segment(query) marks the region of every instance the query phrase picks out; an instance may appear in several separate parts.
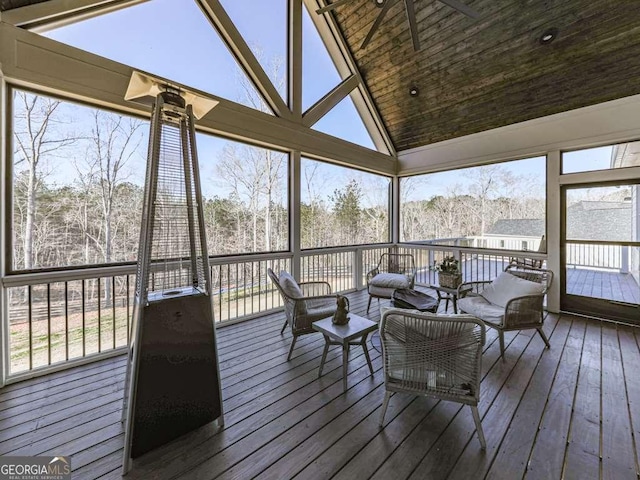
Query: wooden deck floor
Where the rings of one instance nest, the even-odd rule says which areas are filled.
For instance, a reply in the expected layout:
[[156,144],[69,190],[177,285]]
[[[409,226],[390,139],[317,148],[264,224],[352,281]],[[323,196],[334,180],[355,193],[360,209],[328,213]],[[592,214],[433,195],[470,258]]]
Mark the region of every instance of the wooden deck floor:
[[[401,395],[393,395],[382,431],[377,426],[383,394],[381,359],[376,350],[371,350],[375,373],[370,377],[363,355],[355,348],[349,365],[349,391],[343,395],[339,351],[331,350],[322,378],[316,377],[324,340],[321,335],[301,336],[292,361],[285,361],[291,334],[279,335],[283,314],[274,314],[218,330],[226,426],[218,435],[209,425],[141,458],[127,479],[246,479],[250,478],[351,479],[498,478],[557,479],[638,479],[640,448],[640,330],[572,317],[549,315],[544,326],[553,348],[545,350],[539,337],[527,332],[507,334],[506,360],[501,362],[495,333],[490,330],[484,354],[480,411],[487,441],[487,452],[481,452],[469,409],[458,404]],[[120,420],[125,358],[118,357],[5,387],[0,392],[0,455],[72,455],[73,479],[119,478],[124,435]],[[352,311],[365,313],[367,293],[351,294]],[[372,306],[372,319],[378,315],[378,308]]]
[[635,304],[640,304],[640,287],[631,274],[625,274],[613,272],[600,271],[589,269],[583,269],[567,268],[567,293],[571,294],[617,301]]

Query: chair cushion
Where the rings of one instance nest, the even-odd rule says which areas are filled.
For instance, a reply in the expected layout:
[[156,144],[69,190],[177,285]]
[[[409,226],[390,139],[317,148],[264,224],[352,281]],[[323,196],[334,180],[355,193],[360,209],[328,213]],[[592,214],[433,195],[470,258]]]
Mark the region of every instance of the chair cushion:
[[487,286],[481,294],[486,300],[492,304],[502,307],[506,307],[507,303],[514,298],[529,295],[541,295],[545,289],[542,284],[521,278],[506,272],[503,272],[493,280],[491,284]]
[[283,270],[280,273],[279,278],[279,282],[282,288],[287,295],[293,298],[300,298],[304,296],[298,284],[294,278],[287,272]]
[[406,288],[410,288],[410,280],[407,276],[403,274],[391,273],[381,273],[373,277],[368,284],[377,287],[397,289]]
[[470,314],[487,322],[499,325],[503,323],[505,308],[490,303],[484,298],[480,296],[469,296],[457,300],[457,305],[460,310],[466,313]]
[[377,297],[384,298],[391,298],[393,293],[396,289],[395,288],[381,287],[376,286],[372,285],[369,285],[368,290],[370,295]]

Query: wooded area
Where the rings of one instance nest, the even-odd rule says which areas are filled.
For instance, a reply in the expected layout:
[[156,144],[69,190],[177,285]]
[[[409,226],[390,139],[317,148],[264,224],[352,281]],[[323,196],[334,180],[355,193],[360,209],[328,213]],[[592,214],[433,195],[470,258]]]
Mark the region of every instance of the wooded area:
[[[148,122],[100,110],[72,105],[52,98],[14,91],[13,265],[16,270],[136,261],[143,189],[141,174],[146,156]],[[204,209],[210,255],[288,250],[288,154],[228,141],[218,158],[200,157],[201,170],[215,163],[215,183],[223,185],[219,193],[204,199]],[[339,167],[329,167],[318,162],[305,160],[303,189],[309,202],[302,204],[302,244],[306,248],[388,241],[388,179]],[[377,188],[383,188],[382,196],[374,194]]]

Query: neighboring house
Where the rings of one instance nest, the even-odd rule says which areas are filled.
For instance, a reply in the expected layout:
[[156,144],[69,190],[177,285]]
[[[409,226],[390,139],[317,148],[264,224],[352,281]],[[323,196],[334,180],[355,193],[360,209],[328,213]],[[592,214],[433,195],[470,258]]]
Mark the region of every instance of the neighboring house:
[[542,236],[545,235],[545,219],[503,219],[495,222],[484,236],[481,241],[486,242],[486,248],[503,248],[515,250],[531,250],[536,251],[539,249]]
[[[614,146],[611,157],[611,168],[622,168],[636,166],[640,166],[640,142],[632,142]],[[631,196],[630,200],[631,210],[631,236],[630,240],[636,242],[640,241],[640,186],[634,184],[631,188]],[[630,272],[634,277],[636,281],[640,284],[640,247],[630,247]]]
[[[636,197],[619,201],[581,201],[568,207],[567,222],[567,238],[580,240],[619,241],[630,241],[637,237],[637,214],[633,215],[634,225],[629,222],[633,210],[637,211],[637,187],[634,191]],[[517,250],[538,250],[542,237],[545,233],[545,221],[541,219],[503,219],[494,223],[484,237],[475,237],[476,245],[491,248],[503,248]],[[637,261],[638,249],[611,245],[583,245],[569,244],[567,252],[567,264],[573,266],[593,267],[617,270],[626,273],[631,271],[637,279]],[[636,271],[632,270],[635,265]]]

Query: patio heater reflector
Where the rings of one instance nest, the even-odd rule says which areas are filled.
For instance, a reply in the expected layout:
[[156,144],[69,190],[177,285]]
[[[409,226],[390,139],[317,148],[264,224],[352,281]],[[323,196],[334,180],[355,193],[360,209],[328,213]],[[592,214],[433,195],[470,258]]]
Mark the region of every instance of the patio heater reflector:
[[123,415],[126,425],[123,473],[127,473],[133,459],[209,422],[217,421],[219,426],[223,425],[222,401],[209,268],[195,139],[194,112],[205,115],[217,102],[167,84],[153,77],[135,72],[132,76],[126,98],[153,104],[138,255],[135,299],[126,379]]

